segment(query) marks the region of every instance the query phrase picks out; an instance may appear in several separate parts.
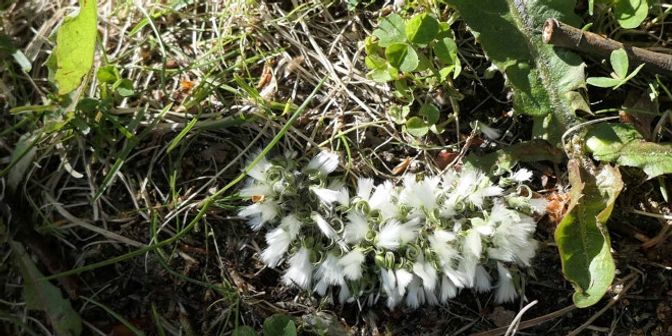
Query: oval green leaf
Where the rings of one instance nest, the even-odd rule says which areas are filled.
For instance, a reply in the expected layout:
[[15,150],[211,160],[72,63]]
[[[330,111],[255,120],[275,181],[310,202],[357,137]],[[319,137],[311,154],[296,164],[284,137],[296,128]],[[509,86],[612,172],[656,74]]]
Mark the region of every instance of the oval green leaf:
[[618,85],[620,85],[623,80],[619,79],[616,79],[608,77],[591,77],[586,80],[587,85],[588,84],[594,86],[605,88],[609,88],[614,87]]
[[53,56],[55,61],[55,71],[54,79],[57,83],[59,95],[63,95],[71,92],[79,86],[83,78],[89,71],[93,64],[96,38],[97,34],[97,0],[79,0],[80,8],[78,16],[67,16],[57,33],[56,42],[56,46],[53,52]]
[[410,42],[418,44],[429,44],[435,37],[439,31],[439,22],[432,16],[426,13],[422,13],[414,16],[406,24],[405,30],[406,32],[406,36]]
[[423,136],[427,134],[429,130],[429,125],[422,119],[415,116],[410,118],[406,122],[406,131],[410,134],[414,136],[419,137]]
[[571,282],[575,290],[573,301],[577,307],[582,308],[590,306],[596,303],[603,297],[615,277],[615,265],[610,249],[610,239],[606,227],[606,223],[613,209],[615,201],[623,187],[621,176],[617,168],[607,165],[596,169],[582,166],[579,160],[572,159],[568,165],[569,177],[572,188],[570,194],[571,200],[567,213],[556,229],[555,238],[560,254],[563,272],[564,276]]
[[398,14],[394,13],[383,18],[380,22],[378,28],[371,33],[379,39],[378,45],[382,47],[387,47],[392,44],[397,43],[402,43],[406,41],[405,28],[405,24],[403,19]]
[[297,333],[295,324],[292,319],[288,316],[283,314],[275,314],[268,318],[264,321],[263,330],[263,336],[296,336]]
[[414,70],[418,67],[419,63],[419,59],[417,54],[413,47],[407,44],[403,43],[397,43],[389,46],[385,51],[386,57],[390,64],[401,71],[406,72],[410,72]]
[[240,326],[233,330],[232,336],[257,336],[256,332],[252,327],[248,326]]
[[639,27],[646,18],[648,14],[649,7],[648,0],[615,0],[613,7],[614,13],[619,24],[624,28],[631,29]]
[[605,123],[594,126],[590,129],[586,136],[586,146],[596,159],[602,161],[616,163],[624,166],[628,166],[640,168],[646,173],[649,179],[664,174],[672,173],[672,144],[657,143],[645,141],[641,134],[632,125],[616,124],[609,124]]
[[428,124],[432,125],[437,123],[440,117],[440,112],[438,108],[434,105],[430,103],[422,104],[419,114],[424,117]]
[[627,75],[629,65],[628,56],[625,50],[622,48],[613,51],[610,55],[610,61],[612,68],[619,79],[624,79]]

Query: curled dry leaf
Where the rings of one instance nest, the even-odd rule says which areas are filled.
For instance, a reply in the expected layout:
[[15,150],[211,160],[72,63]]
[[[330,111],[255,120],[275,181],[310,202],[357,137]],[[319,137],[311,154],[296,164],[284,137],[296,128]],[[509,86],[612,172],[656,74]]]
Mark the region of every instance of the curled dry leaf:
[[457,152],[450,151],[446,150],[442,150],[436,155],[435,159],[437,167],[442,170],[444,169],[459,156],[459,153]]
[[412,160],[410,157],[407,157],[403,160],[396,166],[392,169],[392,174],[394,175],[398,175],[402,173],[407,169],[410,164]]

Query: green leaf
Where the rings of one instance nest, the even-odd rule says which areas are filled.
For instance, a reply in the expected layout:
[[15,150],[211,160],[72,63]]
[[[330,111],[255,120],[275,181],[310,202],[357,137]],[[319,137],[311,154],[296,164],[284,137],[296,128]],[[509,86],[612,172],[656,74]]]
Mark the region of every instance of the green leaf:
[[419,59],[417,54],[413,47],[407,44],[403,43],[396,43],[398,44],[393,44],[386,48],[385,54],[387,59],[392,66],[404,72],[410,72],[414,70],[418,67],[419,63]]
[[69,93],[77,88],[80,84],[83,78],[90,70],[93,64],[96,38],[97,34],[97,0],[79,0],[80,8],[78,15],[66,17],[62,25],[57,33],[56,42],[56,46],[53,52],[56,70],[54,77],[58,87],[58,94],[63,95]]
[[605,88],[610,88],[618,86],[624,82],[624,80],[620,79],[616,79],[608,77],[591,77],[586,80],[587,84],[594,86]]
[[615,0],[613,7],[614,13],[620,26],[627,29],[631,29],[639,27],[646,18],[648,14],[649,7],[648,0]]
[[252,327],[248,326],[240,326],[233,330],[232,336],[257,336],[256,332]]
[[489,171],[495,175],[500,175],[510,171],[514,166],[520,162],[550,161],[556,163],[561,163],[565,156],[564,152],[551,144],[544,140],[530,140],[532,141],[518,143],[501,149],[483,156],[478,156],[474,154],[468,155],[465,159],[465,163],[484,171]]
[[410,134],[414,136],[419,137],[426,135],[428,133],[430,125],[429,125],[421,118],[415,116],[410,118],[406,122],[406,131]]
[[24,72],[30,72],[32,68],[32,65],[30,61],[25,55],[22,51],[17,49],[12,54],[12,56],[17,64],[19,64],[19,65]]
[[624,82],[626,82],[635,77],[641,70],[644,66],[646,64],[642,63],[632,72],[624,79]]
[[[572,186],[570,194],[571,200],[567,213],[556,229],[555,238],[560,254],[563,272],[565,276],[572,284],[575,289],[573,300],[576,306],[582,308],[590,306],[596,303],[603,297],[614,278],[615,266],[610,250],[610,240],[606,227],[606,223],[613,209],[615,200],[624,186],[618,169],[608,165],[595,169],[582,166],[579,160],[571,159],[568,165],[570,182]],[[594,174],[589,173],[594,170]]]
[[425,71],[433,68],[433,60],[431,60],[422,52],[417,52],[419,63],[417,67],[414,71],[417,72]]
[[394,105],[389,109],[388,114],[394,123],[402,125],[401,124],[406,124],[406,118],[409,114],[410,112],[410,107],[408,106],[404,106]]
[[395,91],[393,92],[396,98],[405,102],[410,103],[413,99],[413,90],[408,84],[407,80],[403,79],[394,80],[394,85]]
[[100,82],[108,84],[113,84],[120,79],[119,71],[117,70],[116,66],[112,65],[108,65],[99,68],[97,74],[97,78]]
[[376,54],[371,54],[366,56],[365,60],[365,64],[368,68],[373,70],[380,69],[386,69],[388,65],[386,59]]
[[122,79],[113,85],[113,89],[115,89],[120,96],[125,97],[133,96],[135,94],[133,86],[133,82],[129,79]]
[[458,55],[458,48],[456,42],[451,38],[446,37],[438,41],[434,46],[434,52],[437,57],[441,63],[447,66],[454,65],[454,74],[453,78],[457,78],[461,70],[461,64]]
[[419,111],[419,115],[423,116],[428,124],[432,125],[437,123],[440,117],[440,112],[438,108],[434,105],[430,103],[427,103],[422,105]]
[[367,37],[364,41],[364,43],[365,51],[367,55],[376,54],[380,51],[382,50],[375,38],[372,36],[367,36]]
[[13,252],[14,261],[23,278],[26,307],[30,310],[40,310],[44,312],[52,327],[56,334],[60,336],[76,336],[81,334],[82,330],[82,323],[81,318],[75,309],[74,310],[69,300],[63,298],[59,289],[44,278],[43,274],[37,268],[21,243],[10,241],[9,244]]
[[405,26],[404,20],[397,13],[393,13],[383,18],[379,24],[378,28],[371,33],[379,39],[378,45],[382,47],[387,47],[392,44],[397,43],[402,43],[406,41]]
[[664,174],[672,173],[672,144],[664,144],[645,141],[641,135],[632,125],[603,123],[595,126],[590,129],[586,136],[586,146],[596,159],[602,161],[616,163],[621,165],[641,168],[647,175],[649,179]]
[[398,72],[395,68],[388,64],[386,69],[377,69],[371,71],[366,75],[373,80],[380,83],[385,83],[393,80],[398,77]]
[[11,191],[16,191],[20,185],[24,182],[24,176],[32,165],[37,152],[35,145],[36,138],[27,132],[19,138],[11,155],[10,166],[9,172],[7,178],[8,186]]
[[86,115],[93,116],[98,110],[100,106],[101,102],[99,100],[92,98],[87,98],[89,97],[82,99],[77,103],[76,110],[80,111]]
[[435,37],[439,31],[439,22],[432,16],[426,13],[422,13],[414,16],[406,23],[405,32],[407,37],[410,42],[418,44],[429,44]]
[[449,38],[454,39],[454,34],[452,30],[451,25],[447,22],[439,22],[439,32],[438,32],[436,37],[434,37],[438,40],[440,40],[444,38]]
[[263,336],[296,336],[297,333],[295,324],[292,319],[288,316],[283,314],[275,314],[268,318],[264,321],[263,330]]
[[610,62],[613,70],[616,75],[619,79],[624,79],[626,78],[629,66],[628,56],[625,50],[622,48],[613,51],[610,55]]
[[572,100],[584,98],[571,93],[585,86],[584,63],[580,57],[567,49],[553,47],[544,43],[538,33],[546,19],[553,18],[574,26],[580,26],[582,21],[574,12],[575,1],[563,0],[479,0],[446,0],[455,7],[477,37],[486,54],[492,61],[506,76],[508,85],[514,90],[513,106],[516,113],[534,116],[533,137],[546,139],[555,144],[559,144],[562,134],[577,123],[574,106],[585,106],[585,104],[577,104]]
[[448,67],[441,68],[439,71],[439,76],[441,81],[444,81],[448,79],[451,73],[455,70],[455,66],[446,66]]

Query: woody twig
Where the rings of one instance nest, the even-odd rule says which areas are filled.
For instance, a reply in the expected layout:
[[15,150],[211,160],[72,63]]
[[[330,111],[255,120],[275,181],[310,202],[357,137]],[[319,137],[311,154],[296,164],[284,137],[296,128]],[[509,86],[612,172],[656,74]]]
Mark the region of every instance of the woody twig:
[[555,19],[549,19],[544,23],[543,30],[543,42],[556,46],[566,48],[601,57],[608,58],[612,51],[623,48],[627,52],[631,66],[637,66],[643,63],[645,64],[644,69],[654,74],[661,74],[672,78],[672,55],[654,52],[641,48],[626,45],[615,40],[603,37],[597,34],[581,30],[563,23]]

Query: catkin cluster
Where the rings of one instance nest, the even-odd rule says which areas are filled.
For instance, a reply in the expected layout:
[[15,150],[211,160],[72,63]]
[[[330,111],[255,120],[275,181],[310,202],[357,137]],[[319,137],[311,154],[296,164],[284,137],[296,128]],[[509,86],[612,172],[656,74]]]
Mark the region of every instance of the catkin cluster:
[[439,304],[455,297],[460,289],[472,288],[479,292],[495,290],[495,302],[513,301],[518,296],[514,279],[514,268],[529,266],[538,243],[532,238],[536,223],[530,215],[544,211],[545,201],[522,195],[532,195],[524,183],[530,180],[532,173],[523,169],[499,179],[496,184],[482,172],[469,167],[435,176],[406,175],[398,186],[389,180],[376,185],[371,178],[358,178],[354,193],[339,178],[330,176],[339,165],[338,154],[322,151],[309,161],[302,164],[291,153],[268,160],[264,158],[249,171],[249,179],[239,195],[250,199],[252,203],[240,209],[239,216],[247,218],[249,226],[255,231],[266,230],[266,246],[260,257],[267,266],[273,268],[284,265],[282,283],[332,297],[337,295],[340,302],[358,301],[372,305],[383,297],[390,309],[402,303],[414,308],[424,304]]

